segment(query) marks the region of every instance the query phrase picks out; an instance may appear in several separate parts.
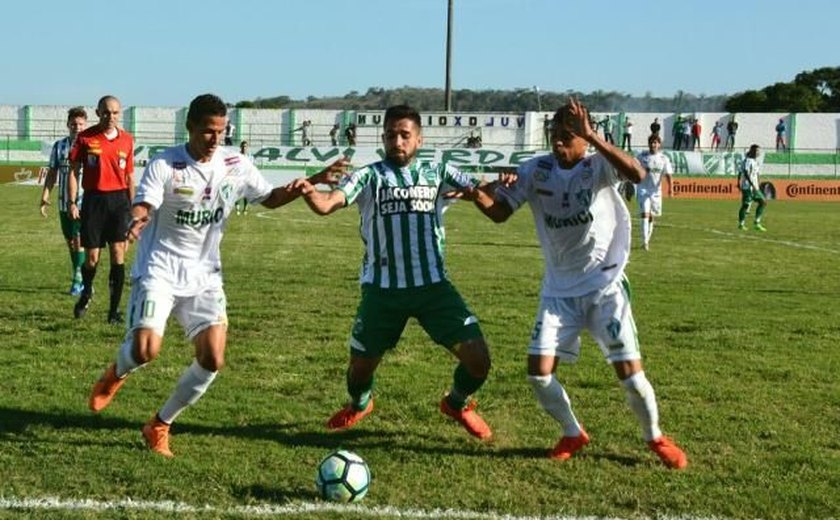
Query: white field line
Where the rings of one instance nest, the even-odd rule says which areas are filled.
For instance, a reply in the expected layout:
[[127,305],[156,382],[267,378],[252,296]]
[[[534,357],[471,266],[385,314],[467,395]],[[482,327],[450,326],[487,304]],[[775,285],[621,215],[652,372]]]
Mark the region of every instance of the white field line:
[[768,243],[794,248],[818,251],[836,254],[840,254],[840,250],[798,242],[768,238],[766,235],[759,235],[751,231],[733,232],[714,229],[670,224],[657,222],[655,226],[704,232],[735,239],[753,240]]
[[[124,510],[149,512],[176,513],[269,517],[279,517],[312,513],[337,513],[354,514],[366,517],[384,517],[422,519],[506,520],[620,520],[614,517],[576,516],[561,515],[557,516],[518,516],[493,512],[480,512],[464,510],[446,509],[421,510],[417,509],[403,509],[387,506],[368,507],[360,504],[335,504],[323,502],[299,502],[286,505],[274,505],[270,504],[242,506],[218,507],[207,505],[197,506],[180,502],[164,501],[148,501],[125,499],[110,501],[103,501],[88,499],[63,499],[55,497],[29,498],[13,498],[0,497],[0,510],[33,510],[84,511],[99,512]],[[669,516],[657,516],[657,520],[724,520],[718,517]]]

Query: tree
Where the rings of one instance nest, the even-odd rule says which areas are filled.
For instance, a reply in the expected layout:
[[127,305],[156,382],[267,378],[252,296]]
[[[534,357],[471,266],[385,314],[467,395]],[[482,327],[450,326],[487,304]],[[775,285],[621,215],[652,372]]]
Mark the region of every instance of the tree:
[[820,111],[829,112],[840,112],[840,67],[825,67],[811,71],[799,73],[795,78],[794,82],[807,88],[813,91],[819,95],[822,102]]

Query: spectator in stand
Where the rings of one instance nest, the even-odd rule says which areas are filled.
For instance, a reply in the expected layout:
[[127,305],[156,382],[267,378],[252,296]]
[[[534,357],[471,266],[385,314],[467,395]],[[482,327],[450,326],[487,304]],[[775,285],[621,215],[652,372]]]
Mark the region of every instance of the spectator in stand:
[[733,115],[726,127],[727,131],[727,135],[726,139],[725,148],[728,151],[733,151],[735,144],[735,139],[739,124],[735,120]]
[[544,115],[543,127],[543,131],[544,139],[543,148],[549,149],[551,145],[552,120],[549,114]]
[[681,131],[681,135],[682,143],[681,148],[684,150],[690,150],[691,142],[691,134],[692,122],[691,118],[687,118],[682,121]]
[[629,117],[626,117],[624,125],[624,130],[622,138],[622,144],[621,148],[624,149],[625,145],[628,152],[632,152],[632,142],[633,124]]
[[351,123],[345,130],[345,137],[348,141],[348,145],[352,147],[356,146],[357,132],[356,123]]
[[[235,205],[236,215],[248,214],[248,200],[245,196],[236,201]],[[253,163],[254,161],[254,156],[250,153],[249,148],[249,144],[246,140],[242,140],[240,144],[240,153],[249,160]]]
[[225,127],[224,142],[225,146],[232,146],[235,127],[229,120]]
[[659,122],[658,117],[653,120],[650,126],[651,135],[654,135],[659,136],[661,129],[661,125]]
[[302,134],[302,146],[311,146],[312,142],[312,133],[311,120],[304,120],[301,126],[294,130],[294,132],[300,131]]
[[682,116],[677,116],[673,124],[671,132],[672,136],[672,148],[677,151],[681,149],[682,137],[682,125],[683,121]]
[[606,115],[604,119],[600,123],[603,129],[605,141],[609,143],[614,144],[613,131],[613,122],[610,115]]
[[481,148],[482,144],[482,139],[480,133],[478,136],[471,131],[469,136],[468,136],[466,144],[467,148]]
[[775,126],[776,138],[775,143],[776,151],[787,151],[786,136],[786,127],[784,119],[780,118],[777,125]]
[[691,151],[695,150],[699,151],[701,148],[701,143],[702,127],[698,118],[694,118],[691,128],[691,134],[692,138]]
[[721,140],[721,136],[720,136],[722,128],[722,122],[718,121],[714,124],[711,134],[711,151],[718,151],[720,146]]
[[335,123],[329,132],[329,134],[331,141],[331,145],[334,146],[338,146],[338,142],[339,136],[338,138],[340,128],[339,124]]

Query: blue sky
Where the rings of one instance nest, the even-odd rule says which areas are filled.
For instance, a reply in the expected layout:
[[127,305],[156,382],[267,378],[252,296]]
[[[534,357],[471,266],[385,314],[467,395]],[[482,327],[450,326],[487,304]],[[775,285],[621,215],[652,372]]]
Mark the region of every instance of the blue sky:
[[[0,35],[0,104],[91,104],[103,94],[114,93],[127,105],[185,106],[198,93],[214,92],[229,102],[281,95],[297,98],[364,92],[370,87],[444,87],[447,0],[217,0],[61,1],[12,1],[0,7],[5,23]],[[835,0],[663,0],[455,0],[452,83],[453,89],[506,89],[539,87],[540,91],[617,91],[634,95],[672,96],[679,90],[698,95],[730,94],[792,79],[798,72],[840,64],[836,35],[840,4]]]

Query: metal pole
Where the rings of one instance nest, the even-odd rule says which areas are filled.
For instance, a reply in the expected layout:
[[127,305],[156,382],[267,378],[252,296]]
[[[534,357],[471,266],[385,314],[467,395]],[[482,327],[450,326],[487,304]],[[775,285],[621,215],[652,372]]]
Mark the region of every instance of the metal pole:
[[537,105],[539,113],[540,112],[542,112],[542,108],[540,91],[538,86],[534,86],[533,88],[535,92],[537,100]]
[[445,87],[445,110],[449,113],[452,109],[451,75],[451,53],[452,39],[453,17],[453,6],[454,0],[448,0],[447,30],[446,47],[446,64]]

